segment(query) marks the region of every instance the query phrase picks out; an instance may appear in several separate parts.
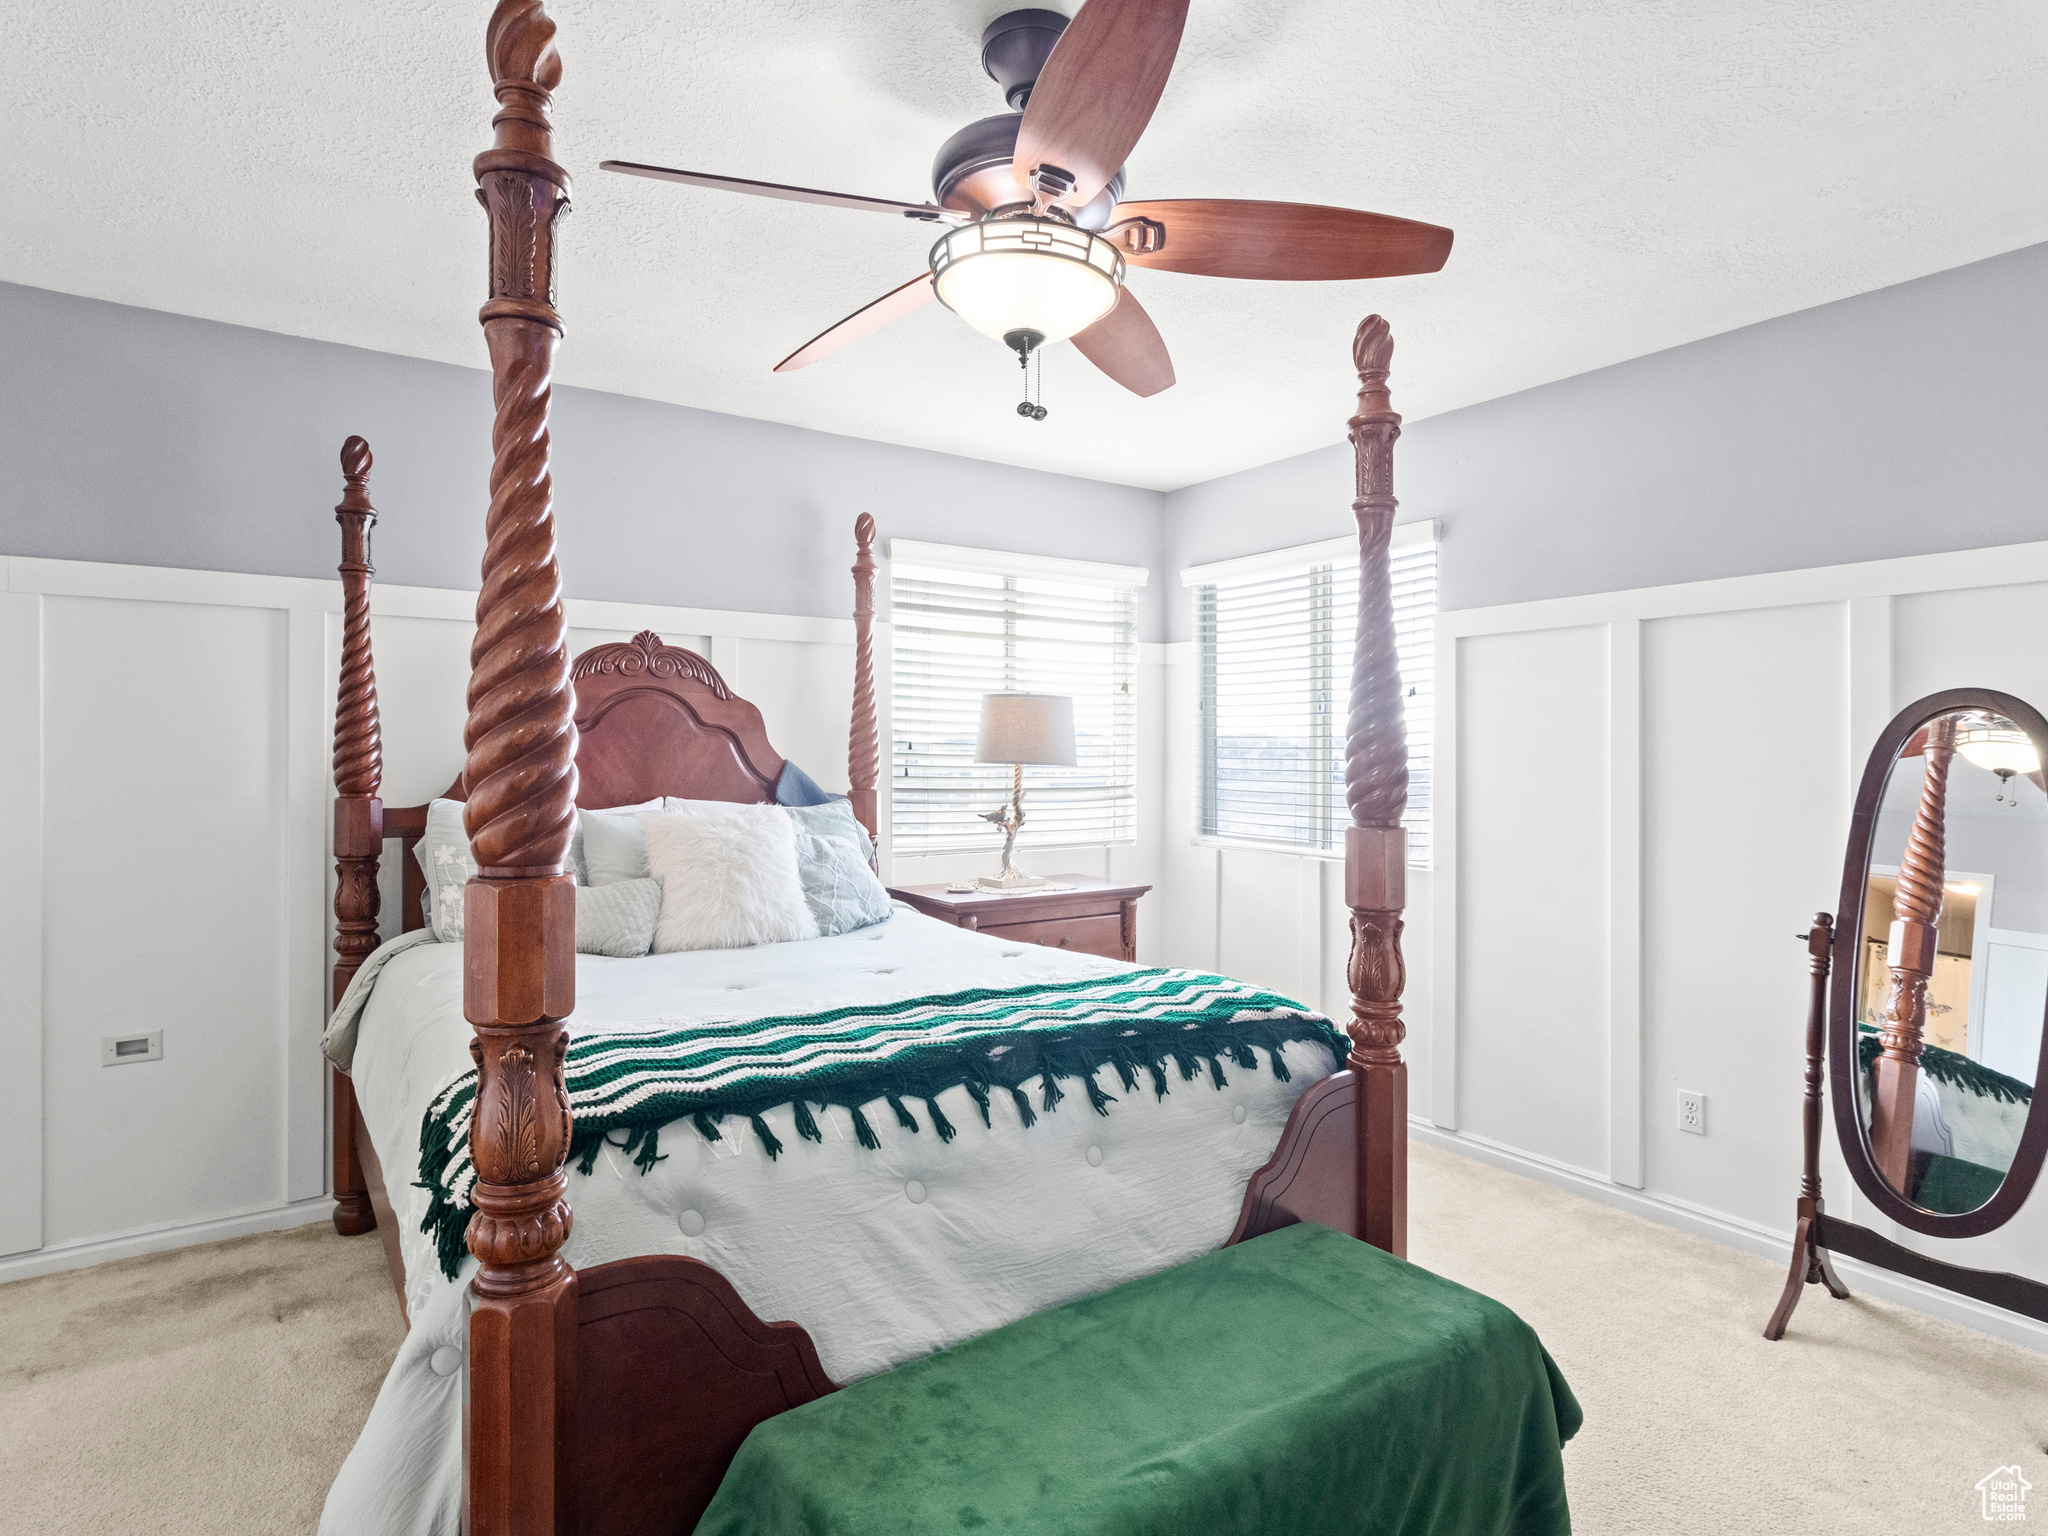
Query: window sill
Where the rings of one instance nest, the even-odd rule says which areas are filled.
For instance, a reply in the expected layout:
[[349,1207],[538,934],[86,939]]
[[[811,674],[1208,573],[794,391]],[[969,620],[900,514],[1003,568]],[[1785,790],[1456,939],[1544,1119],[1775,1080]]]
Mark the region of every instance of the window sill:
[[[1189,839],[1190,846],[1219,849],[1287,855],[1341,865],[1345,859],[1344,851],[1307,848],[1297,845],[1196,835]],[[1406,867],[1413,871],[1430,872],[1434,866],[1424,861],[1409,861]]]

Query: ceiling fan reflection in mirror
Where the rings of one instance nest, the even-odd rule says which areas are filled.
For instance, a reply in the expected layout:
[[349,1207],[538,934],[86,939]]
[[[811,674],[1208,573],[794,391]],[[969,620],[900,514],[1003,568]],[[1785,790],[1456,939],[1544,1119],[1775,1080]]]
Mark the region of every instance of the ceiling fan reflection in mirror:
[[[934,162],[932,203],[912,203],[610,160],[601,168],[690,185],[951,225],[929,251],[927,270],[831,326],[774,366],[777,373],[801,369],[936,299],[976,329],[1010,347],[1026,369],[1042,347],[1068,338],[1097,369],[1139,396],[1155,395],[1176,382],[1166,345],[1126,279],[1131,266],[1242,280],[1350,280],[1435,272],[1444,265],[1453,239],[1450,229],[1386,215],[1318,205],[1216,198],[1123,202],[1124,163],[1149,121],[1169,77],[1186,17],[1187,0],[1089,0],[1074,20],[1044,8],[1010,11],[989,24],[982,39],[982,64],[1013,110],[963,127],[942,145]],[[1042,421],[1048,412],[1027,397],[1019,414]]]

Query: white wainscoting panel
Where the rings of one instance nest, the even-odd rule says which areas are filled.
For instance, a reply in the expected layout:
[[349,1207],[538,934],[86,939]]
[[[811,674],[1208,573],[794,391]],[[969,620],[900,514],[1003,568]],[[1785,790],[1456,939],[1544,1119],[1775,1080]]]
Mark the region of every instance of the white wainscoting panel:
[[1229,849],[1223,855],[1224,876],[1217,897],[1218,937],[1216,970],[1291,996],[1311,990],[1318,979],[1302,972],[1302,866],[1317,863],[1289,854],[1250,849]]
[[[1605,626],[1571,626],[1464,638],[1457,642],[1458,693],[1458,965],[1459,1033],[1458,1126],[1472,1134],[1524,1149],[1571,1168],[1602,1168],[1606,1161],[1606,1073],[1585,1068],[1602,1060],[1607,1033],[1608,971],[1607,811],[1608,637]],[[1531,1006],[1534,995],[1567,1000],[1567,1006],[1546,1011]],[[1483,1060],[1485,1071],[1461,1070]]]
[[[1456,612],[1439,616],[1438,811],[1428,1095],[1414,1095],[1418,1135],[1758,1253],[1787,1252],[1796,1193],[1807,962],[1799,934],[1837,899],[1851,800],[1871,744],[1897,709],[1940,688],[1987,685],[2048,706],[2048,544],[2027,544]],[[2048,1277],[2048,1199],[2037,1199],[2001,1232],[1962,1244],[1927,1241],[1877,1218],[1850,1184],[1830,1133],[1822,1170],[1830,1210],[1951,1262]],[[1852,1285],[2045,1349],[2048,1328],[1860,1267]],[[1678,1089],[1708,1095],[1707,1136],[1676,1130]],[[1758,1326],[1776,1298],[1775,1280],[1758,1293]]]
[[281,992],[277,1000],[276,1032],[284,1067],[284,1194],[287,1204],[323,1198],[330,1183],[326,1133],[329,1068],[319,1048],[330,997],[329,943],[332,906],[331,821],[331,702],[336,674],[329,657],[338,658],[341,616],[305,607],[285,609],[282,788],[284,799],[281,834],[274,849],[283,931]]
[[43,922],[44,839],[42,598],[35,594],[0,592],[0,868],[8,872],[0,887],[0,1062],[0,1165],[10,1172],[0,1184],[0,1255],[38,1249],[42,1243],[43,1193],[42,1093],[43,1089]]
[[[1812,604],[1653,619],[1643,623],[1643,942],[1645,985],[1643,1064],[1646,1177],[1637,1184],[1762,1225],[1783,1224],[1788,1189],[1796,1194],[1807,964],[1793,937],[1828,899],[1847,831],[1850,798],[1837,745],[1846,726],[1845,610],[1843,604]],[[1681,1089],[1708,1096],[1708,1136],[1678,1131],[1675,1105]],[[1813,892],[1804,903],[1787,899],[1802,885]],[[1772,868],[1757,868],[1766,849]]]
[[795,762],[824,789],[843,793],[848,786],[848,744],[854,664],[854,645],[754,638],[734,641],[736,653],[733,669],[724,675],[736,693],[759,706],[770,726],[771,742],[784,757]]
[[1940,690],[1961,686],[1987,687],[2010,693],[2048,710],[2048,647],[2041,644],[2041,616],[2048,611],[2048,584],[2015,580],[2013,584],[1915,592],[1897,597],[1892,606],[1893,686],[1897,707]]
[[[282,1027],[290,980],[280,852],[289,838],[286,736],[287,616],[276,608],[57,596],[45,598],[44,1110],[46,1245],[73,1243],[154,1223],[192,1221],[286,1199],[286,1083]],[[100,1064],[103,1035],[162,1030],[162,1060],[108,1067]]]

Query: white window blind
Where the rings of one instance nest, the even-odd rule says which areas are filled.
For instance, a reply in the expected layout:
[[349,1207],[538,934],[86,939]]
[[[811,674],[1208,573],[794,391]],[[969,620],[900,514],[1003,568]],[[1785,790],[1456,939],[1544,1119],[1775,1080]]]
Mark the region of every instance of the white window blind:
[[1136,838],[1136,590],[1147,578],[1143,569],[893,540],[890,545],[893,712],[891,823],[892,851],[899,855],[988,850],[1001,840],[981,814],[999,808],[1010,794],[1010,768],[973,762],[982,696],[995,691],[1065,694],[1074,700],[1077,765],[1026,767],[1026,822],[1018,840],[1019,848],[1130,843]]
[[[1198,834],[1221,841],[1325,851],[1340,851],[1349,816],[1344,789],[1344,748],[1358,592],[1356,543],[1338,540],[1184,571],[1183,582],[1193,588],[1200,676]],[[1433,724],[1433,620],[1436,609],[1436,546],[1431,523],[1399,527],[1391,557],[1396,637],[1403,685],[1410,773],[1406,815],[1410,863],[1429,863]]]

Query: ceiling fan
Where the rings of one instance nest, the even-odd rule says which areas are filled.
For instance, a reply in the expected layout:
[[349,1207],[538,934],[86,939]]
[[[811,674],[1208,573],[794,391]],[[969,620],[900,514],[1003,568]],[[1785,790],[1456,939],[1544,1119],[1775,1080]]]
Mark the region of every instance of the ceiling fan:
[[[1188,0],[1088,0],[1075,19],[1042,8],[1010,11],[989,24],[982,38],[982,67],[1003,89],[1012,111],[969,124],[940,146],[933,168],[933,203],[909,203],[607,159],[602,169],[721,190],[868,211],[952,226],[930,250],[927,270],[836,323],[775,365],[776,373],[802,368],[936,299],[976,329],[1011,346],[1025,367],[1039,347],[1068,338],[1095,367],[1140,397],[1156,394],[1176,382],[1171,360],[1155,325],[1124,281],[1131,266],[1217,277],[1278,280],[1345,280],[1435,272],[1445,264],[1454,237],[1449,229],[1385,215],[1326,206],[1219,199],[1123,201],[1124,161],[1142,134],[1165,88],[1184,25]],[[1026,400],[1019,413],[1042,420],[1047,412]]]

